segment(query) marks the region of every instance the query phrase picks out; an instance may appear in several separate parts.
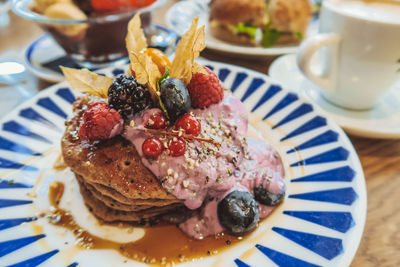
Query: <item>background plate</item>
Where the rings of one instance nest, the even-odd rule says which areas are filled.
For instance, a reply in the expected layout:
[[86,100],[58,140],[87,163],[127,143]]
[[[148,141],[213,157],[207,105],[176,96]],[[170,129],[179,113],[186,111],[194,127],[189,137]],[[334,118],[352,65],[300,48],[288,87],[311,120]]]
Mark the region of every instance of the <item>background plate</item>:
[[[250,119],[279,152],[284,163],[287,188],[286,199],[246,240],[215,256],[184,264],[188,266],[203,266],[222,263],[227,266],[346,266],[351,263],[361,238],[366,217],[366,193],[364,175],[358,158],[353,147],[344,133],[336,124],[315,112],[312,105],[295,94],[286,90],[261,73],[230,65],[202,60],[198,63],[206,65],[217,73],[226,87],[231,89],[234,95],[242,100],[250,113]],[[65,182],[66,188],[60,207],[71,211],[77,222],[95,235],[122,242],[136,238],[143,230],[136,227],[131,235],[121,228],[99,225],[83,204],[72,173],[68,170],[56,172],[51,166],[59,154],[60,138],[63,132],[65,119],[71,114],[71,105],[78,93],[70,90],[65,82],[51,87],[11,112],[1,121],[0,142],[0,240],[0,266],[35,266],[41,263],[45,266],[92,266],[94,262],[99,266],[128,266],[124,257],[114,251],[106,250],[79,250],[74,247],[75,238],[70,232],[47,223],[47,219],[39,216],[41,212],[49,207],[47,196],[48,184],[55,180]],[[100,71],[107,75],[118,75],[125,70],[113,68]],[[126,260],[131,264],[142,265],[137,262]]]
[[[166,23],[169,28],[181,35],[189,29],[193,18],[199,17],[199,25],[206,25],[206,47],[210,49],[225,53],[246,56],[246,57],[251,56],[255,58],[258,56],[273,56],[290,53],[294,53],[298,50],[298,45],[280,46],[275,46],[270,48],[254,47],[249,47],[230,44],[220,40],[212,36],[208,29],[209,7],[208,7],[210,0],[186,0],[175,3],[167,12],[166,17]],[[318,21],[313,17],[308,28],[307,33],[308,36],[317,33]]]

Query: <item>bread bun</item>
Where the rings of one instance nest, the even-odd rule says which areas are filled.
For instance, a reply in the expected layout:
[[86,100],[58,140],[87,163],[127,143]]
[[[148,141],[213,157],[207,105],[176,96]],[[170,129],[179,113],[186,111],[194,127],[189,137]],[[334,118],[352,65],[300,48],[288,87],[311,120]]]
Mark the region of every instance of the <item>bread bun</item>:
[[307,28],[312,11],[311,6],[309,0],[270,0],[268,7],[268,13],[270,20],[270,28],[275,29],[281,32],[300,33],[304,34]]
[[265,1],[263,0],[212,0],[210,4],[210,21],[216,20],[220,23],[231,24],[235,25],[239,23],[260,27],[263,27],[267,21],[267,16],[265,12],[266,6]]
[[209,29],[212,35],[219,39],[224,41],[228,43],[247,46],[255,46],[257,45],[256,41],[249,36],[250,35],[242,34],[238,34],[234,32],[228,28],[227,24],[223,24],[216,22],[218,21],[214,21],[209,23]]

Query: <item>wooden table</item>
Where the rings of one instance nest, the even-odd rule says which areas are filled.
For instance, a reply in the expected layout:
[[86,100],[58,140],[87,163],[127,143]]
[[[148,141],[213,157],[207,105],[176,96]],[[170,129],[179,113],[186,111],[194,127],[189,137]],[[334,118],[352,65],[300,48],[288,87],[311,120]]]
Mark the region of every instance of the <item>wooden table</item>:
[[[349,136],[357,152],[363,166],[367,183],[368,199],[368,205],[367,220],[362,241],[358,251],[351,266],[373,267],[380,266],[400,266],[400,140],[383,140],[369,139]],[[12,59],[22,61],[22,54],[29,43],[40,35],[41,31],[37,26],[11,14],[11,23],[8,29],[0,30],[0,61]],[[267,74],[269,67],[274,58],[256,62],[230,57],[206,50],[200,55],[208,59],[239,65]],[[46,87],[50,84],[32,76],[26,81],[29,86],[41,89]],[[164,13],[174,1],[168,0],[166,6],[155,14],[154,19],[158,24],[164,24]]]

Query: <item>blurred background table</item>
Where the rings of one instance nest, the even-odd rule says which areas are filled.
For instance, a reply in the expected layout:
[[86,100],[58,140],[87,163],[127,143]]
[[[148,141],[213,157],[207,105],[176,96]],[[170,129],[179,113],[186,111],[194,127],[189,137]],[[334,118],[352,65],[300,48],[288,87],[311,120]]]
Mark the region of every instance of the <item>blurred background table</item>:
[[[381,140],[361,138],[353,136],[349,136],[360,158],[366,177],[368,196],[368,205],[367,220],[361,244],[351,266],[400,266],[400,140]],[[10,23],[8,27],[0,28],[0,61],[15,61],[23,63],[25,50],[27,46],[41,35],[42,31],[38,26],[19,17],[10,12]],[[274,57],[261,61],[248,61],[220,54],[206,49],[200,56],[208,59],[243,66],[267,74],[270,64],[274,61]],[[14,93],[16,85],[7,85],[0,83],[0,118],[7,114],[12,108],[23,100]],[[20,84],[35,92],[43,89],[51,85],[51,83],[41,80],[28,72]],[[168,0],[165,6],[155,13],[153,20],[156,24],[165,25],[164,19],[165,11],[176,1]]]

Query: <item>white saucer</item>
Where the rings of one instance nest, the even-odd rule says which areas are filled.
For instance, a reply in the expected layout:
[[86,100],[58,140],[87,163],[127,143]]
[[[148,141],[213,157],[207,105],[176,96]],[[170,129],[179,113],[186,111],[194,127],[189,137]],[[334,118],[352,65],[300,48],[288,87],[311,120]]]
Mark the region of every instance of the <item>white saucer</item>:
[[66,54],[62,48],[46,33],[32,43],[27,49],[25,53],[25,60],[27,68],[35,75],[45,80],[52,82],[60,82],[64,80],[64,77],[59,73],[49,68],[44,67],[43,64],[52,60],[58,58],[65,56]]
[[[400,84],[390,89],[377,105],[374,109],[366,111],[357,111],[344,109],[332,104],[323,98],[319,92],[319,88],[310,81],[301,73],[296,64],[296,54],[291,54],[280,57],[271,64],[269,74],[272,78],[278,81],[287,88],[297,92],[316,104],[317,107],[328,117],[329,117],[351,134],[364,137],[387,139],[395,139],[400,138]],[[312,64],[312,68],[318,70],[320,65],[317,57]]]

